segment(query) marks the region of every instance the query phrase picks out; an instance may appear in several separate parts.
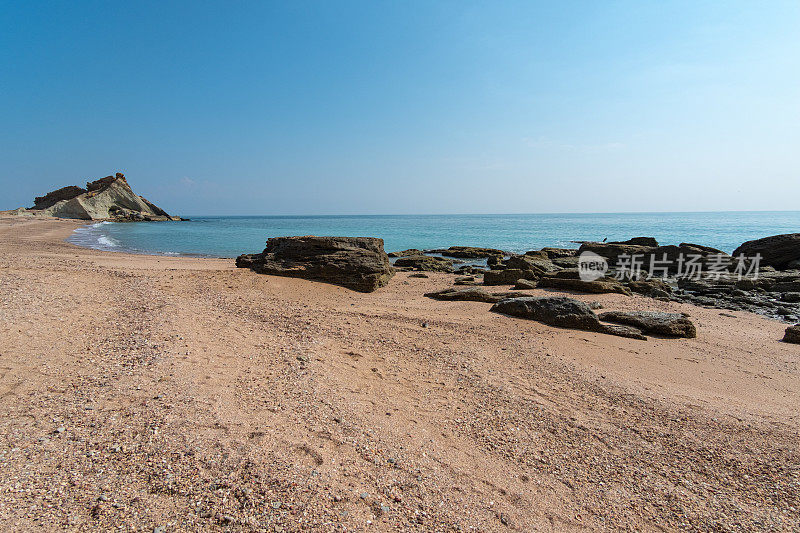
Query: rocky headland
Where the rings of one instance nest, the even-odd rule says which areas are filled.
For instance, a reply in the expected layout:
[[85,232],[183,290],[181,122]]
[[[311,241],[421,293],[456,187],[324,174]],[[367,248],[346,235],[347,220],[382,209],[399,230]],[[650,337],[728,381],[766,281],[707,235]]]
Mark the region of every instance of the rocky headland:
[[20,208],[5,214],[20,216],[50,217],[86,220],[106,220],[122,222],[184,220],[179,217],[171,216],[165,211],[143,197],[135,194],[122,173],[117,174],[86,183],[86,188],[72,185],[55,190],[34,199],[34,206],[30,208]]

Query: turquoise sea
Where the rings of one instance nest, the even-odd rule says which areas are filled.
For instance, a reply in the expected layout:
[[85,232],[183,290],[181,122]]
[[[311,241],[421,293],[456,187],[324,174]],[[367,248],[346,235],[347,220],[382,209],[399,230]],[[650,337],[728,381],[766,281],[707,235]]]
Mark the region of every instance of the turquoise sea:
[[776,234],[800,232],[800,211],[786,212],[741,212],[578,214],[445,215],[283,216],[193,217],[188,222],[95,223],[79,229],[69,238],[70,242],[98,249],[143,253],[221,257],[234,257],[240,254],[262,251],[267,237],[299,235],[366,236],[384,238],[386,252],[414,248],[426,249],[462,245],[468,245],[498,248],[511,252],[522,252],[547,246],[576,248],[574,240],[622,240],[635,236],[654,236],[662,245],[689,242],[712,246],[730,253],[744,241]]

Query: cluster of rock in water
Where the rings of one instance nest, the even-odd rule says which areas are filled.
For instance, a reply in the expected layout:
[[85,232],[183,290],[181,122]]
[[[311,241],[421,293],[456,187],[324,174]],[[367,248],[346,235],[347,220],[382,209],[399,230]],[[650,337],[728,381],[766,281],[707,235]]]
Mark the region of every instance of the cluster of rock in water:
[[[513,285],[515,290],[546,288],[583,293],[616,293],[628,295],[635,293],[667,301],[672,300],[721,309],[752,311],[789,322],[797,321],[800,308],[800,233],[765,238],[743,244],[733,255],[762,256],[758,278],[740,278],[730,270],[712,279],[684,279],[672,276],[661,278],[615,279],[613,268],[605,277],[587,282],[579,277],[578,254],[589,251],[607,259],[612,266],[620,255],[654,255],[676,261],[680,254],[701,256],[701,263],[725,252],[689,242],[674,246],[660,246],[654,239],[641,237],[622,242],[603,243],[585,242],[578,249],[546,248],[521,254],[509,254],[497,249],[460,246],[434,250],[409,250],[385,254],[382,239],[337,237],[282,237],[270,239],[263,253],[241,255],[236,264],[263,273],[319,280],[369,293],[387,284],[395,270],[412,270],[422,277],[426,271],[462,274],[451,288],[426,294],[430,298],[447,301],[476,301],[494,304],[492,310],[503,314],[531,319],[555,326],[574,328],[642,339],[645,333],[669,337],[695,337],[695,327],[685,315],[670,313],[630,312],[608,312],[598,315],[585,303],[565,297],[536,297],[512,291],[492,292],[480,286]],[[789,327],[785,341],[800,342],[800,327]],[[486,259],[486,267],[460,263],[460,259]],[[393,267],[388,257],[396,258]]]

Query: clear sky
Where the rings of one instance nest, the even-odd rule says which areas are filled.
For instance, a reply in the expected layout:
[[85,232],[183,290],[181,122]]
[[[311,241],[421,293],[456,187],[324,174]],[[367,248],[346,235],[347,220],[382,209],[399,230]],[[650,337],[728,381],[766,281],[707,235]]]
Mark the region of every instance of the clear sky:
[[800,209],[800,2],[601,1],[569,2],[368,1],[358,2],[131,1],[51,2],[0,0],[0,210],[31,205],[33,196],[123,170],[136,192],[176,214],[310,214],[584,212]]

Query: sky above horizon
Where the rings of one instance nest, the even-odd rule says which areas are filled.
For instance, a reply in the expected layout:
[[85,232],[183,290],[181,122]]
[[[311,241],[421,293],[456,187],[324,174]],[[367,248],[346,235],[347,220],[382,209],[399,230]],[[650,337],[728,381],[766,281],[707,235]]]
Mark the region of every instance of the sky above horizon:
[[135,191],[174,214],[210,215],[601,212],[755,210],[799,210],[800,201],[800,2],[531,2],[401,1],[387,2],[13,2],[0,0],[0,210],[32,205],[34,195],[123,171]]

